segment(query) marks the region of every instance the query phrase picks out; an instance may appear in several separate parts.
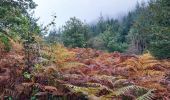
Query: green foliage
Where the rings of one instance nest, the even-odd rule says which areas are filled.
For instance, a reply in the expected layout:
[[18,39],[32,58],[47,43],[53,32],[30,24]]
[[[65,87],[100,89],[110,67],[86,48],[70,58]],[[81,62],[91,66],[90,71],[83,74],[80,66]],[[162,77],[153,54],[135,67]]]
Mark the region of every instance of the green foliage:
[[108,28],[104,33],[101,33],[101,38],[104,42],[105,46],[106,46],[107,50],[112,52],[115,51],[124,52],[127,48],[127,44],[125,43],[120,42],[119,39],[119,33],[115,32],[117,30],[111,30],[113,29],[111,26],[109,27]]
[[[138,54],[142,54],[146,48],[147,48],[149,39],[148,37],[150,33],[150,29],[149,24],[150,26],[150,19],[149,21],[150,17],[149,18],[150,14],[150,11],[149,11],[147,6],[145,5],[147,4],[142,3],[144,4],[139,5],[139,4],[136,6],[136,10],[134,12],[136,13],[135,17],[136,16],[133,24],[129,31],[128,36],[127,36],[129,44],[130,44],[129,51],[130,52],[134,51],[133,52],[133,53]],[[147,19],[149,20],[146,20]]]
[[10,50],[9,48],[10,42],[9,44],[9,39],[15,40],[20,39],[28,40],[28,36],[27,33],[32,32],[33,32],[33,26],[34,28],[34,33],[35,31],[35,30],[39,30],[39,29],[38,25],[37,25],[35,20],[29,20],[31,19],[31,15],[28,12],[28,10],[34,9],[36,6],[36,4],[31,0],[2,0],[0,4],[0,35],[3,35],[3,38],[1,38],[2,41],[5,45],[8,50]]
[[128,44],[126,43],[117,43],[113,41],[110,41],[108,45],[110,51],[114,51],[125,52],[126,48],[127,50]]
[[24,78],[29,79],[31,79],[31,74],[27,73],[29,72],[24,72],[23,74]]
[[[98,22],[95,24],[87,26],[79,20],[75,18],[70,18],[70,19],[66,24],[64,27],[62,32],[60,32],[63,38],[62,40],[65,46],[70,47],[88,47],[102,50],[113,51],[118,51],[122,52],[126,50],[127,49],[127,45],[125,42],[125,35],[120,35],[122,31],[123,30],[119,30],[122,28],[121,24],[118,20],[112,19],[107,19],[106,21],[102,15],[99,18]],[[56,35],[51,33],[48,37],[47,41],[48,40],[54,41],[57,40],[57,34]],[[59,34],[58,33],[58,38],[60,38]],[[56,38],[54,38],[55,36]]]
[[105,50],[106,48],[103,40],[102,40],[100,36],[95,36],[97,37],[93,37],[89,39],[87,43],[88,45],[88,47],[94,48],[100,50]]
[[[101,15],[96,23],[91,24],[87,26],[88,25],[86,25],[78,19],[74,17],[75,18],[70,18],[70,19],[63,28],[64,29],[59,30],[51,31],[49,35],[46,39],[48,42],[52,43],[57,42],[61,43],[63,42],[65,46],[70,47],[88,47],[102,50],[111,51],[118,51],[122,52],[126,51],[127,47],[128,47],[126,37],[130,28],[132,25],[134,19],[134,15],[136,14],[130,13],[129,14],[119,21],[119,20],[111,18],[112,19],[106,19]],[[62,36],[62,40],[61,38]]]
[[169,25],[170,27],[170,20],[169,22],[170,16],[168,12],[170,2],[167,0],[151,0],[151,1],[147,7],[145,4],[139,5],[136,7],[136,11],[137,15],[131,28],[129,32],[128,37],[130,44],[130,48],[132,48],[128,50],[132,51],[137,54],[142,54],[145,50],[149,50],[152,55],[160,59],[163,58],[170,58],[170,52],[169,54],[170,46],[169,47],[170,39],[170,30]]
[[8,52],[9,50],[10,52],[11,46],[11,45],[8,38],[2,34],[0,34],[0,40],[3,44],[5,46],[4,50]]
[[[105,50],[113,52],[114,51],[125,52],[128,46],[126,38],[127,35],[129,30],[132,25],[132,23],[134,19],[134,15],[133,13],[129,13],[128,16],[123,17],[121,20],[113,19],[114,18],[108,19],[110,18],[106,19],[105,19],[101,16],[97,23],[98,24],[92,25],[90,25],[90,29],[94,35],[92,35],[96,38],[92,38],[96,43],[97,45],[98,43],[98,47],[102,48],[102,50]],[[102,30],[99,31],[99,28],[102,27]],[[100,43],[100,47],[99,45]]]
[[132,26],[137,15],[135,12],[136,11],[131,11],[133,12],[129,12],[127,16],[124,16],[121,23],[120,24],[121,28],[119,30],[119,41],[126,42],[127,42],[127,38],[126,37],[128,34]]
[[151,41],[149,45],[149,49],[151,53],[151,54],[160,59],[165,58],[170,58],[170,51],[169,53],[170,47],[170,19],[169,21],[170,17],[169,9],[170,7],[169,8],[170,1],[168,0],[156,0],[158,1],[154,1],[150,3],[150,8],[153,14],[151,15],[153,15],[152,20],[153,25],[151,26],[152,28],[152,34],[150,35],[151,39]]
[[167,59],[165,58],[170,58],[170,51],[169,53],[170,47],[170,41],[165,40],[161,40],[159,41],[151,42],[150,45],[149,49],[152,55],[158,58],[163,59],[161,58]]
[[39,100],[34,96],[33,97],[32,95],[31,100]]
[[53,44],[58,43],[62,43],[62,37],[61,30],[56,31],[58,30],[52,30],[48,33],[50,34],[46,37],[45,38],[47,42],[48,43],[52,43]]
[[73,18],[69,18],[71,19],[65,23],[67,24],[63,27],[63,35],[62,33],[63,41],[64,45],[68,47],[86,47],[87,43],[87,34],[88,30],[85,24],[84,24],[78,19],[74,17]]
[[5,100],[12,100],[14,99],[10,96],[8,97],[6,97]]
[[140,3],[142,4],[137,3],[136,8],[134,11],[129,12],[127,16],[124,16],[118,20],[119,19],[109,18],[104,18],[101,14],[100,16],[96,23],[89,24],[88,26],[86,25],[78,19],[74,17],[69,20],[63,28],[61,32],[61,30],[50,32],[49,37],[48,35],[47,39],[50,43],[57,42],[62,43],[62,41],[64,45],[68,47],[87,47],[92,48],[109,51],[113,52],[114,51],[124,52],[138,54],[143,54],[145,50],[146,52],[148,49],[151,53],[151,54],[158,58],[170,58],[170,55],[168,50],[170,50],[169,41],[170,43],[170,30],[169,25],[170,27],[170,20],[169,22],[170,17],[169,8],[170,1],[166,0],[152,0],[148,3]]

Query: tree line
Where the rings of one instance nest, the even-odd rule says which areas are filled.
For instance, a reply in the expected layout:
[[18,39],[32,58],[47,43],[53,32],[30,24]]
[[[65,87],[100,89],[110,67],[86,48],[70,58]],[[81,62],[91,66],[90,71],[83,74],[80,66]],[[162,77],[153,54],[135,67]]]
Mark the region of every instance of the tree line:
[[70,18],[63,27],[58,30],[54,29],[50,32],[48,37],[46,37],[46,40],[51,43],[54,43],[59,42],[64,44],[65,46],[70,47],[86,47],[98,49],[107,51],[111,52],[115,51],[124,52],[128,53],[141,54],[145,52],[149,52],[153,55],[158,58],[169,58],[170,56],[170,51],[169,53],[170,47],[170,12],[169,14],[170,6],[170,1],[168,0],[151,0],[147,3],[140,3],[142,4],[137,3],[135,10],[131,11],[125,16],[121,18],[117,19],[111,18],[105,18],[102,16],[100,16],[96,23],[90,24],[88,24],[75,17]]
[[[158,58],[169,58],[170,54],[169,49],[170,51],[170,12],[169,14],[170,6],[170,0],[151,0],[147,3],[137,4],[135,10],[131,11],[125,16],[121,18],[117,19],[111,18],[105,18],[102,16],[100,16],[96,23],[88,24],[75,17],[70,18],[62,28],[58,29],[54,29],[50,31],[48,36],[44,37],[44,32],[45,28],[42,27],[37,24],[37,19],[33,17],[34,13],[31,13],[37,6],[33,0],[1,0],[0,7],[0,39],[1,43],[5,45],[5,50],[9,51],[11,49],[10,42],[11,39],[15,41],[20,41],[23,45],[37,42],[34,37],[38,36],[45,39],[47,43],[51,44],[52,43],[61,43],[68,47],[72,48],[77,47],[87,48],[91,48],[103,50],[110,52],[116,51],[128,53],[141,54],[149,51],[153,55]],[[49,25],[55,24],[52,21]]]

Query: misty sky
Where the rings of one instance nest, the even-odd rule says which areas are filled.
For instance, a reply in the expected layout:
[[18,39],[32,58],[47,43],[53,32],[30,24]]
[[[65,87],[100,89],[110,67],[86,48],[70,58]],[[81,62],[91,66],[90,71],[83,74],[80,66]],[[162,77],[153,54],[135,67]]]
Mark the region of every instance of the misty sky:
[[49,23],[52,19],[52,15],[56,15],[57,17],[56,22],[56,26],[60,26],[64,24],[70,17],[74,17],[74,16],[82,20],[82,21],[86,21],[88,23],[93,21],[97,19],[100,16],[101,12],[103,16],[112,17],[116,18],[121,16],[122,15],[126,14],[126,13],[134,8],[137,2],[138,1],[139,3],[143,1],[147,1],[148,0],[34,0],[38,5],[38,6],[35,11],[35,13],[36,17],[40,17],[39,23],[41,24],[45,24]]

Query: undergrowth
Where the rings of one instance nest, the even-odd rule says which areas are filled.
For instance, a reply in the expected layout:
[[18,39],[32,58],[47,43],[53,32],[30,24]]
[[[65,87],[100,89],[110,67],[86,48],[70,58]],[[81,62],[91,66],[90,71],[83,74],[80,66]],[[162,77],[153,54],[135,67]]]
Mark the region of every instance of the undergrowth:
[[[66,100],[168,100],[170,96],[170,90],[169,88],[170,78],[169,74],[170,64],[168,60],[157,60],[148,53],[140,56],[132,55],[127,55],[116,52],[112,53],[107,53],[100,51],[88,48],[89,49],[81,48],[69,49],[59,44],[50,46],[45,45],[41,50],[41,55],[44,60],[36,63],[31,73],[27,73],[23,74],[25,66],[23,62],[23,55],[22,46],[18,44],[18,45],[7,54],[2,57],[0,63],[0,94],[1,98],[23,100],[53,100],[57,99]],[[8,60],[10,62],[5,62]]]

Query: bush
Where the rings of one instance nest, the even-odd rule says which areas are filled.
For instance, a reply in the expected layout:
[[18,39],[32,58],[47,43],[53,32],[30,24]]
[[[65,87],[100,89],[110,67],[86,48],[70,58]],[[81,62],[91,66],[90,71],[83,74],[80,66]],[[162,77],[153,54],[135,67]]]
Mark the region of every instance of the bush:
[[150,51],[152,55],[159,59],[165,59],[170,58],[170,41],[164,40],[161,41],[151,42],[149,49],[149,51]]
[[128,45],[125,43],[119,43],[111,41],[110,43],[109,41],[108,48],[110,52],[116,51],[123,52],[127,49]]
[[3,46],[4,48],[3,49],[8,52],[11,50],[11,45],[9,40],[6,36],[2,35],[0,35],[0,39],[1,43],[5,46]]
[[63,29],[62,40],[65,46],[73,48],[76,47],[86,47],[87,43],[86,44],[87,40],[87,35],[88,31],[87,33],[88,30],[85,24],[78,19],[74,17],[73,18],[69,18],[71,19],[65,23],[67,24],[64,26],[63,25]]
[[106,50],[107,49],[105,45],[104,46],[104,41],[98,36],[95,37],[88,40],[90,41],[87,42],[87,46],[91,48],[94,48],[100,50]]
[[168,0],[155,0],[155,2],[153,2],[150,4],[151,6],[150,8],[153,14],[152,19],[152,24],[151,28],[152,32],[150,41],[151,41],[149,45],[149,49],[152,55],[156,57],[157,58],[161,59],[165,59],[170,58],[170,19],[169,21],[170,17],[169,8],[170,1]]

